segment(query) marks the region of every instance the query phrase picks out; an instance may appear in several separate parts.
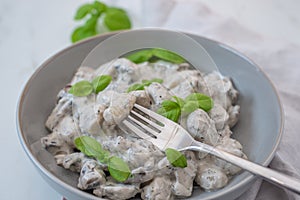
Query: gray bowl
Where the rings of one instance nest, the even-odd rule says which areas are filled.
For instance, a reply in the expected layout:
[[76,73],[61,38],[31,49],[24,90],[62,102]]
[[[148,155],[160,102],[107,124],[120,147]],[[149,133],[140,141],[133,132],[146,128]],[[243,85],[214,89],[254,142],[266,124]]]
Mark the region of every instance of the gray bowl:
[[[88,53],[100,42],[117,33],[111,33],[98,36],[73,45],[63,50],[47,60],[45,63],[40,66],[28,81],[19,99],[17,118],[18,132],[21,143],[25,151],[32,162],[43,178],[56,190],[64,196],[71,200],[88,199],[101,199],[76,188],[77,179],[77,175],[60,167],[56,166],[54,159],[48,152],[41,147],[40,138],[47,135],[48,131],[45,128],[44,123],[54,106],[56,96],[59,90],[65,86],[71,79],[74,73]],[[245,152],[250,160],[265,166],[269,164],[272,159],[280,141],[283,129],[283,113],[279,98],[272,84],[263,72],[254,63],[244,56],[226,45],[196,35],[186,34],[201,44],[208,52],[214,60],[223,75],[231,77],[236,87],[240,92],[239,101],[241,108],[240,120],[234,129],[234,137],[242,143]],[[211,192],[204,192],[196,189],[190,199],[198,200],[203,199],[235,199],[248,189],[256,177],[247,172],[243,172],[233,178],[227,186],[217,191]]]

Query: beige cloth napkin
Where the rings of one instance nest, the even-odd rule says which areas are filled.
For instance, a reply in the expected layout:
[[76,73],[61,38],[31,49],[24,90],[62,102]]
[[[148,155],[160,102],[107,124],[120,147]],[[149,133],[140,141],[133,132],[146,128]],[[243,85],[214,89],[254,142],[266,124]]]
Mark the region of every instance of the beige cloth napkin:
[[[299,178],[300,172],[300,158],[298,152],[300,148],[300,141],[298,137],[300,133],[297,129],[300,118],[300,47],[294,44],[267,38],[249,30],[234,19],[223,16],[218,13],[213,12],[197,0],[153,0],[149,1],[143,1],[143,25],[151,27],[160,27],[195,33],[221,42],[227,44],[240,51],[249,57],[263,69],[274,84],[278,91],[285,111],[285,125],[284,134],[281,143],[273,161],[271,162],[270,167],[274,169]],[[250,189],[239,198],[239,200],[269,199],[276,200],[290,199],[288,200],[300,199],[300,196],[286,190],[279,188],[264,181],[258,180]]]

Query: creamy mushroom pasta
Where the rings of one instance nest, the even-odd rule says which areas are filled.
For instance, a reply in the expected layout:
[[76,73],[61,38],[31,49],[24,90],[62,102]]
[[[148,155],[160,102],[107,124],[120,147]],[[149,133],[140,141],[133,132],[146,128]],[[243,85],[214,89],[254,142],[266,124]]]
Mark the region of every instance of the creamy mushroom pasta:
[[[240,143],[231,137],[232,133],[231,129],[238,120],[240,106],[236,105],[238,94],[230,79],[216,72],[204,74],[192,68],[186,63],[174,64],[161,60],[153,63],[145,62],[138,64],[133,63],[125,58],[120,58],[103,65],[96,69],[85,67],[80,67],[69,84],[58,93],[56,105],[46,122],[46,127],[52,132],[47,136],[41,139],[43,146],[55,157],[57,164],[69,170],[79,173],[78,188],[91,192],[97,196],[109,199],[129,199],[133,197],[144,199],[160,199],[165,200],[177,198],[185,198],[191,196],[194,185],[199,185],[202,189],[207,191],[221,188],[225,186],[231,177],[239,172],[239,168],[213,156],[202,153],[189,151],[182,152],[187,159],[187,168],[174,167],[169,161],[164,153],[151,143],[138,137],[133,133],[123,128],[121,124],[136,103],[155,111],[159,110],[163,102],[167,100],[172,100],[174,96],[184,99],[193,93],[199,93],[211,96],[215,105],[207,112],[199,108],[179,117],[178,122],[197,140],[212,145],[241,157],[246,158]],[[77,150],[73,140],[83,135],[92,137],[100,143],[106,152],[123,160],[131,170],[131,175],[123,182],[116,181],[108,172],[108,165]],[[69,91],[71,86],[83,80],[91,82],[96,76],[105,75],[112,77],[109,85],[97,94],[92,92],[86,96],[75,96]],[[139,83],[144,83],[144,85],[134,85]]]

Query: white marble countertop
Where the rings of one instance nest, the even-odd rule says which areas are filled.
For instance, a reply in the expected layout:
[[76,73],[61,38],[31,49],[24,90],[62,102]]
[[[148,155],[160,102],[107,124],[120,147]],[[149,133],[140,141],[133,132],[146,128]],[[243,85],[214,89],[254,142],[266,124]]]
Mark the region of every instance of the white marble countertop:
[[[53,0],[49,1],[43,0],[0,0],[0,50],[1,76],[0,80],[2,88],[1,109],[0,120],[2,125],[0,137],[0,147],[4,160],[1,161],[0,170],[2,173],[0,181],[1,195],[1,199],[6,200],[16,199],[45,200],[49,200],[62,199],[60,195],[47,185],[37,172],[25,154],[19,142],[16,130],[15,120],[17,101],[23,87],[27,80],[37,67],[45,60],[58,51],[70,45],[70,34],[75,25],[72,19],[76,8],[81,4],[88,1],[82,0],[75,0],[69,1]],[[300,45],[300,16],[299,12],[300,8],[300,1],[296,0],[261,0],[243,1],[229,0],[225,1],[221,0],[199,0],[202,4],[207,5],[209,12],[214,12],[226,17],[234,20],[248,29],[264,37]],[[134,27],[153,26],[159,25],[162,21],[155,21],[147,18],[147,12],[143,12],[142,6],[147,6],[147,4],[141,0],[106,0],[111,4],[120,4],[126,8],[134,19]],[[178,25],[171,21],[167,21],[164,26],[170,28],[183,29],[188,27]],[[156,15],[160,16],[159,8]],[[191,26],[191,32],[196,32]],[[162,17],[158,20],[167,20]],[[192,1],[186,0],[187,4]],[[178,0],[180,3],[184,0]]]

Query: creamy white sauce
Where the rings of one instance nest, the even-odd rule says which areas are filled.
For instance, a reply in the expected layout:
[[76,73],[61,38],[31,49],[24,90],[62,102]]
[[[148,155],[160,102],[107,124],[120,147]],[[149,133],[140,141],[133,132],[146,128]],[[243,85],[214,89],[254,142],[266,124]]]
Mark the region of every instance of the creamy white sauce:
[[[83,80],[91,80],[95,77],[101,75],[111,75],[113,80],[108,87],[97,95],[93,94],[86,97],[74,97],[66,92],[68,88],[63,89],[59,94],[59,99],[55,108],[47,119],[46,126],[52,133],[41,139],[42,144],[53,154],[59,164],[65,168],[79,173],[78,187],[83,190],[92,190],[96,196],[111,199],[128,199],[141,192],[141,199],[159,199],[166,200],[178,197],[187,197],[191,195],[194,183],[206,190],[214,190],[224,187],[232,175],[238,173],[240,169],[224,161],[209,155],[196,152],[184,152],[187,158],[188,164],[186,168],[174,168],[167,160],[164,153],[151,143],[139,138],[133,133],[124,128],[120,124],[127,116],[135,103],[156,111],[164,100],[170,100],[174,95],[184,98],[193,92],[203,93],[212,97],[215,105],[209,113],[199,109],[180,119],[180,124],[189,131],[195,139],[218,147],[241,157],[246,158],[240,143],[230,137],[233,132],[229,129],[234,126],[238,120],[240,106],[236,104],[238,93],[233,87],[230,79],[215,72],[205,75],[198,71],[190,68],[188,64],[177,65],[161,61],[154,63],[144,63],[137,65],[123,58],[108,63],[95,70],[85,67],[81,67],[74,76],[70,84]],[[107,175],[107,166],[91,158],[86,157],[81,153],[74,152],[74,138],[83,135],[88,135],[93,137],[101,143],[104,149],[108,150],[113,155],[118,156],[128,163],[133,175],[123,184],[117,182]],[[163,83],[153,83],[143,90],[126,93],[128,87],[143,80],[150,80],[154,78],[162,79]]]

